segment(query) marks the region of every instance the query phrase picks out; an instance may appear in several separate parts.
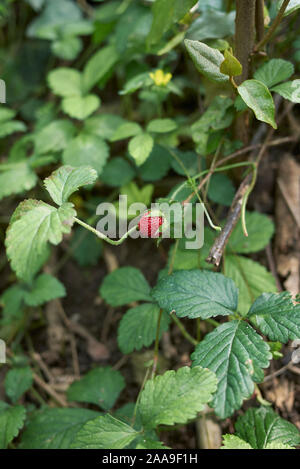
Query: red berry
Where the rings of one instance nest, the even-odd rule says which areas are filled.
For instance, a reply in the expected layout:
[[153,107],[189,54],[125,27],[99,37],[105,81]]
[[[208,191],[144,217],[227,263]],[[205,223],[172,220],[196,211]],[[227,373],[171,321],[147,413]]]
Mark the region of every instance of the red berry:
[[151,211],[147,211],[149,212],[144,213],[139,222],[138,226],[141,233],[144,237],[158,238],[159,237],[161,233],[158,231],[163,222],[163,217],[159,216],[150,216],[148,215],[152,212]]

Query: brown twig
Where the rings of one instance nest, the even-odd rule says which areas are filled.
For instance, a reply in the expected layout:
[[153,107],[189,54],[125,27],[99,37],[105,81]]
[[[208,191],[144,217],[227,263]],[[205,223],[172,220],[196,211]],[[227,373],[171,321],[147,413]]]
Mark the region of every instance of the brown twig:
[[290,1],[291,0],[284,0],[278,13],[276,17],[271,26],[266,34],[258,43],[255,47],[254,50],[255,52],[260,50],[271,38],[275,32],[282,20],[284,16],[284,14]]
[[35,383],[40,387],[49,395],[60,405],[63,407],[68,407],[68,403],[66,401],[63,397],[58,395],[50,385],[45,382],[35,373],[33,373],[33,378]]

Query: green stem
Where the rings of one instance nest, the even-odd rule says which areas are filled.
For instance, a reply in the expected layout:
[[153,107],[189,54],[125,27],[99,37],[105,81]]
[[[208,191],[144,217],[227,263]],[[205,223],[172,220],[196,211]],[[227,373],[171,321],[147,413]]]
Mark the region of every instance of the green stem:
[[176,324],[182,333],[185,338],[192,344],[195,346],[198,345],[198,341],[191,336],[185,328],[179,319],[175,314],[171,314],[171,317],[172,319]]
[[248,237],[248,234],[246,226],[246,207],[249,196],[253,189],[256,183],[257,175],[257,165],[253,163],[253,175],[251,183],[248,189],[245,193],[242,202],[241,214],[243,231],[245,236]]
[[110,244],[117,246],[123,243],[124,241],[130,234],[131,233],[136,230],[137,225],[134,226],[123,235],[119,240],[115,241],[109,238],[105,235],[81,220],[75,217],[74,218],[75,222],[82,226],[94,234],[99,238],[109,243]]

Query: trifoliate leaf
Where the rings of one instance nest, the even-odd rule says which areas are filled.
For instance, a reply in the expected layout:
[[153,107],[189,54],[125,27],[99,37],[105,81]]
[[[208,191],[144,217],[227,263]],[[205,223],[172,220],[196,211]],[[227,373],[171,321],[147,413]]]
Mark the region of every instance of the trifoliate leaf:
[[148,133],[144,133],[136,136],[131,139],[128,146],[128,150],[130,154],[134,159],[137,166],[141,166],[145,162],[149,156],[152,150],[154,142],[153,138]]
[[66,293],[64,285],[57,279],[51,275],[45,273],[38,276],[34,281],[31,287],[31,291],[25,293],[24,298],[25,303],[30,306],[37,306],[45,303],[54,299],[64,297]]
[[221,274],[207,271],[193,270],[187,271],[178,271],[167,277],[160,280],[152,292],[153,298],[158,302],[159,306],[169,312],[174,311],[178,317],[188,317],[191,319],[199,317],[203,319],[219,315],[226,316],[235,312],[237,308],[238,296],[238,291],[232,280],[225,277]]
[[248,449],[246,450],[253,449],[251,445],[235,435],[227,434],[223,436],[223,444],[221,448],[222,449]]
[[298,305],[294,306],[291,296],[287,291],[279,294],[269,293],[263,293],[252,305],[247,316],[254,325],[265,335],[272,341],[278,341],[282,343],[288,342],[288,340],[299,339],[300,335],[300,306]]
[[109,148],[105,141],[99,137],[82,133],[79,135],[69,143],[63,154],[63,162],[67,165],[76,167],[81,166],[88,165],[95,169],[100,175],[109,155]]
[[0,199],[1,199],[12,194],[18,194],[31,189],[35,186],[37,181],[37,177],[34,171],[29,166],[27,161],[23,161],[15,164],[12,164],[10,168],[4,171],[1,171],[1,164],[0,167]]
[[57,205],[61,205],[69,199],[70,195],[77,191],[80,187],[85,185],[92,184],[97,178],[97,173],[92,167],[86,166],[82,166],[75,168],[66,165],[62,166],[52,173],[49,177],[44,180],[44,184],[52,199]]
[[196,417],[197,413],[203,410],[205,404],[211,401],[212,395],[216,390],[217,382],[215,374],[206,369],[199,367],[182,367],[177,371],[171,370],[146,382],[145,387],[141,394],[139,409],[143,425],[147,428],[154,428],[160,425],[172,425],[176,423],[184,424],[189,420]]
[[217,82],[226,82],[230,79],[228,76],[220,72],[220,67],[224,59],[223,54],[218,50],[210,47],[204,43],[197,41],[190,40],[186,39],[184,42],[188,52],[194,63],[194,64],[198,71],[211,80]]
[[[131,353],[134,350],[139,350],[144,346],[149,347],[155,339],[160,308],[156,304],[150,303],[145,303],[128,310],[121,320],[118,331],[118,344],[123,354]],[[167,314],[163,312],[160,325],[160,336],[168,329],[169,319]]]
[[35,413],[30,419],[21,439],[21,443],[19,447],[22,449],[68,449],[75,436],[85,423],[95,418],[99,413],[88,409],[74,408],[47,408]]
[[52,70],[48,75],[48,83],[54,94],[64,97],[80,96],[82,92],[81,79],[81,73],[74,69],[63,67]]
[[72,117],[80,120],[84,120],[97,110],[99,107],[101,102],[99,96],[92,94],[83,97],[79,96],[73,96],[63,99],[62,104],[62,108],[65,113]]
[[276,292],[277,290],[276,282],[274,276],[263,266],[257,262],[243,256],[231,255],[226,255],[224,266],[224,274],[233,280],[239,290],[239,294],[238,311],[244,316],[246,315],[253,301],[257,298],[264,292]]
[[0,449],[5,449],[10,442],[17,436],[24,423],[26,412],[25,408],[22,406],[15,406],[13,407],[6,407],[0,410]]
[[109,414],[104,415],[106,416],[101,416],[85,424],[76,436],[71,446],[72,448],[81,449],[123,449],[133,441],[139,434],[138,432],[125,423],[118,420]]
[[27,390],[31,388],[33,380],[33,376],[31,368],[28,365],[23,367],[13,368],[7,372],[5,379],[5,390],[8,397],[9,397],[14,405],[19,399]]
[[123,377],[120,372],[109,367],[100,367],[92,370],[79,380],[72,383],[67,392],[68,401],[75,401],[95,404],[105,410],[111,409],[114,405],[119,395],[126,385]]
[[106,276],[100,288],[100,295],[106,302],[112,306],[120,306],[128,304],[134,301],[139,301],[143,300],[152,302],[152,298],[150,294],[150,286],[139,269],[132,267],[121,267]]
[[297,80],[290,81],[273,87],[271,91],[275,92],[279,94],[284,98],[289,100],[294,103],[300,103],[300,79],[295,79]]
[[299,445],[300,441],[300,432],[293,424],[283,419],[269,407],[263,407],[259,408],[250,408],[243,416],[239,417],[235,425],[235,428],[238,436],[249,443],[254,449],[264,449],[269,443],[278,443],[287,444],[291,446]]
[[257,119],[261,121],[265,122],[269,124],[275,129],[278,127],[275,121],[275,107],[273,99],[271,94],[267,87],[261,82],[257,80],[245,80],[237,89],[240,96],[250,109],[252,109]]
[[72,204],[66,203],[57,209],[43,202],[39,201],[30,200],[22,202],[16,210],[8,229],[5,242],[7,251],[7,255],[11,262],[11,266],[16,273],[18,277],[25,281],[30,282],[35,274],[44,263],[49,254],[48,241],[56,245],[60,243],[63,233],[69,233],[76,213],[72,207]]
[[196,347],[195,351],[192,355],[193,364],[208,368],[215,373],[218,379],[218,388],[213,400],[212,404],[217,415],[223,418],[229,417],[233,412],[241,407],[243,400],[250,397],[254,390],[254,381],[261,381],[264,376],[262,368],[267,368],[272,357],[268,344],[264,342],[261,336],[257,334],[253,328],[243,321],[234,320],[223,324],[207,335]]
[[291,62],[281,59],[273,59],[268,61],[255,72],[254,77],[256,80],[260,81],[265,84],[269,88],[271,88],[279,83],[288,79],[293,75],[294,71],[294,66]]
[[246,212],[246,221],[248,237],[244,235],[241,222],[240,220],[232,233],[228,245],[229,250],[239,254],[245,254],[259,251],[265,248],[269,243],[274,233],[274,223],[265,215],[255,212]]

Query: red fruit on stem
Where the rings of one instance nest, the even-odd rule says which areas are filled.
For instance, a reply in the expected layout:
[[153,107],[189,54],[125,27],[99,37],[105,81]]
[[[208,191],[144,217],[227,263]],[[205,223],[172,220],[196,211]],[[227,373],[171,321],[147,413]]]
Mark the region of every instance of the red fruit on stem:
[[151,211],[147,211],[149,212],[144,213],[139,222],[138,226],[141,233],[144,237],[158,238],[159,237],[161,233],[158,231],[163,222],[163,217],[161,216],[150,216],[148,215],[152,212]]

